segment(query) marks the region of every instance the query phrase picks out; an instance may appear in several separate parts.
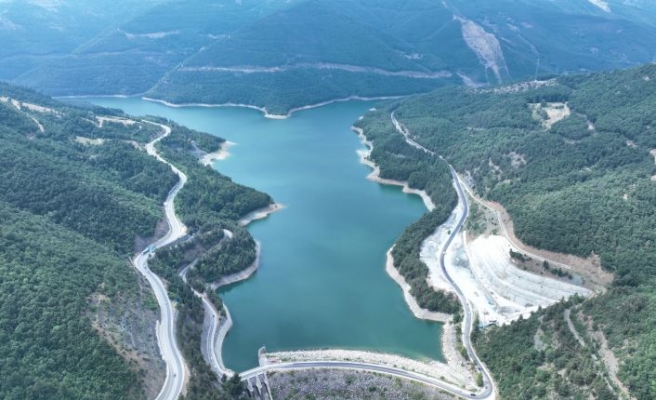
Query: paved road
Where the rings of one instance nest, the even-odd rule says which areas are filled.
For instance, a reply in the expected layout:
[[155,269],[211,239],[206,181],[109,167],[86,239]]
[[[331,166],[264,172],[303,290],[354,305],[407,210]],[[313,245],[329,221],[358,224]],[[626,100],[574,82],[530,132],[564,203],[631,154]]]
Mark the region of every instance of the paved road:
[[[203,301],[204,313],[206,319],[210,319],[209,324],[209,329],[204,333],[205,337],[205,346],[200,350],[210,362],[210,366],[214,372],[221,376],[226,375],[229,377],[235,373],[224,366],[221,353],[222,349],[216,347],[216,343],[223,340],[219,336],[223,330],[227,328],[228,321],[231,321],[227,308],[224,304],[224,308],[228,316],[226,321],[223,327],[220,326],[220,314],[205,294],[201,294],[192,288],[193,293]],[[187,283],[187,274],[190,268],[193,268],[195,262],[185,267],[179,274],[185,283]]]
[[469,205],[454,169],[449,165],[459,199],[464,205],[464,211],[456,226],[445,243],[439,259],[442,272],[454,289],[460,301],[463,306],[464,312],[462,335],[462,341],[469,357],[473,362],[478,370],[482,375],[485,388],[476,398],[495,399],[495,385],[487,368],[478,357],[471,342],[471,333],[473,325],[473,311],[472,306],[467,300],[464,294],[447,272],[444,259],[447,249],[460,230],[468,215],[469,211]]
[[[473,310],[471,305],[462,291],[450,276],[446,269],[444,260],[446,252],[453,240],[459,232],[467,217],[469,212],[469,205],[461,184],[457,174],[453,167],[449,165],[455,187],[459,198],[459,202],[464,205],[464,211],[452,232],[443,246],[439,259],[440,267],[444,275],[447,279],[454,289],[463,307],[464,313],[462,335],[462,341],[469,357],[473,362],[478,370],[482,375],[485,388],[476,398],[481,398],[490,399],[495,398],[496,393],[494,383],[488,370],[478,357],[471,343],[471,333],[473,325]],[[391,118],[392,122],[396,128],[405,138],[410,145],[434,156],[437,154],[420,145],[411,138],[408,129],[395,118],[394,112],[391,112]]]
[[440,380],[410,371],[382,365],[357,362],[343,361],[305,361],[301,362],[276,363],[258,367],[241,373],[242,379],[247,379],[269,371],[283,371],[309,369],[347,369],[379,373],[410,380],[422,383],[468,399],[488,399],[489,395],[470,392]]
[[[168,296],[167,291],[161,279],[148,268],[147,262],[152,250],[147,250],[133,258],[133,264],[146,278],[151,286],[155,295],[161,311],[161,316],[156,331],[160,350],[167,367],[167,374],[163,387],[155,400],[175,400],[179,398],[185,383],[186,369],[183,356],[177,344],[175,330],[175,310]],[[171,243],[186,234],[186,228],[175,214],[174,201],[176,195],[186,182],[187,178],[185,174],[162,158],[157,152],[154,146],[158,141],[170,134],[171,128],[165,125],[144,121],[162,128],[164,134],[146,145],[146,151],[160,161],[170,166],[179,177],[179,181],[169,193],[164,203],[165,213],[169,226],[169,230],[166,235],[153,244],[151,249],[156,249]]]

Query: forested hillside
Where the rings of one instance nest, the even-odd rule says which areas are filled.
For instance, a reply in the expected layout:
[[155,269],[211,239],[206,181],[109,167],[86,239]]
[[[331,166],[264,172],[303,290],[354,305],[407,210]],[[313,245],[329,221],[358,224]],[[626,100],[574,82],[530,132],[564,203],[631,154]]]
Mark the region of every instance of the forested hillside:
[[[163,380],[164,371],[156,346],[155,325],[158,309],[149,289],[129,263],[129,258],[165,231],[161,204],[178,179],[169,167],[145,153],[144,144],[160,134],[159,127],[123,115],[120,111],[64,104],[32,92],[0,84],[0,212],[3,222],[0,232],[0,374],[0,399],[50,399],[54,398],[105,399],[155,397]],[[175,125],[172,134],[164,143],[167,154],[186,171],[190,181],[181,193],[178,205],[193,231],[228,223],[272,201],[268,196],[234,183],[208,167],[201,166],[195,156],[203,154],[203,149],[216,150],[223,140]],[[200,343],[200,332],[195,331],[193,320],[202,320],[202,309],[182,302],[181,307],[191,312],[181,321],[180,329],[183,333],[191,329],[195,335],[182,337]],[[235,257],[242,252],[253,255],[255,244],[247,231],[238,231],[246,244],[229,253]],[[204,201],[207,194],[221,196],[213,201]],[[171,282],[171,290],[176,290],[175,270]],[[246,268],[243,263],[230,268]]]
[[[143,152],[139,152],[126,140],[145,140],[157,132],[144,126],[142,130],[113,123],[99,129],[93,111],[66,106],[29,92],[3,86],[0,90],[0,147],[2,154],[0,204],[4,220],[0,232],[0,276],[2,299],[0,309],[0,348],[2,352],[0,397],[10,399],[35,398],[70,398],[91,399],[144,398],[146,394],[139,375],[148,364],[129,365],[91,323],[95,313],[91,304],[93,298],[104,298],[101,306],[117,310],[126,307],[141,308],[137,274],[128,266],[127,257],[138,245],[154,235],[157,222],[163,217],[159,206],[166,194],[158,188],[174,184],[176,176]],[[95,140],[95,145],[84,145],[82,139]]]
[[[218,0],[184,0],[139,2],[138,6],[131,0],[120,0],[107,7],[75,4],[69,1],[41,2],[20,7],[15,1],[1,3],[0,36],[8,46],[0,52],[0,78],[58,95],[102,94],[141,94],[178,103],[243,103],[267,108],[272,113],[284,114],[297,107],[352,96],[395,96],[426,92],[445,85],[464,84],[476,86],[511,81],[529,76],[631,66],[653,60],[656,44],[650,39],[656,35],[656,9],[648,2],[567,0],[537,2],[526,0],[479,1],[385,0]],[[30,17],[39,22],[32,28],[27,22]],[[67,28],[54,32],[52,27],[61,25]]]
[[[656,266],[656,166],[652,150],[656,147],[656,65],[648,65],[630,70],[568,77],[483,90],[455,88],[443,89],[401,102],[367,116],[361,125],[391,129],[391,111],[408,128],[417,142],[443,156],[483,197],[503,204],[512,217],[517,236],[529,245],[558,252],[598,258],[603,268],[615,274],[615,279],[608,291],[580,304],[573,303],[510,326],[492,330],[478,340],[482,355],[498,379],[503,398],[513,398],[519,389],[528,398],[543,399],[546,392],[555,398],[586,398],[587,390],[594,390],[602,399],[622,392],[622,384],[638,399],[650,399],[656,396],[652,384],[655,368],[651,343],[656,339],[653,328]],[[562,352],[568,350],[563,340],[572,340],[573,347],[581,346],[584,358],[570,361],[588,365],[565,367]],[[569,311],[580,336],[587,340],[587,347],[579,344],[562,322],[565,308]],[[545,340],[518,346],[516,332],[529,337],[547,334]],[[598,365],[598,359],[619,358],[619,371]],[[551,339],[554,328],[562,338]],[[564,379],[559,378],[558,371],[564,372]]]

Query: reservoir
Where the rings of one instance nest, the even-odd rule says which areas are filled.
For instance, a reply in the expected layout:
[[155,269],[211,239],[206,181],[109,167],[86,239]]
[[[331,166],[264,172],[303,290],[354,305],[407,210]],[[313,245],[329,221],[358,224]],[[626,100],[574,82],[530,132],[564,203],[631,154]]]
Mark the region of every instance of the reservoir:
[[336,348],[368,350],[398,354],[419,359],[442,359],[440,344],[441,324],[416,319],[406,305],[401,289],[385,272],[385,253],[405,229],[426,211],[419,196],[403,194],[398,187],[383,186],[366,179],[371,169],[359,163],[356,151],[363,148],[357,135],[350,130],[350,125],[375,104],[368,102],[338,103],[297,113],[285,120],[266,119],[259,111],[242,108],[174,108],[133,98],[93,98],[88,100],[98,105],[121,109],[132,115],[155,115],[170,119],[189,127],[223,137],[238,144],[229,149],[230,155],[226,160],[215,162],[214,168],[238,182],[270,194],[284,209],[250,225],[249,230],[262,247],[260,270],[248,280],[221,289],[221,295],[230,310],[235,323],[224,344],[223,350],[226,366],[239,372],[257,365],[257,350],[263,345],[270,351]]

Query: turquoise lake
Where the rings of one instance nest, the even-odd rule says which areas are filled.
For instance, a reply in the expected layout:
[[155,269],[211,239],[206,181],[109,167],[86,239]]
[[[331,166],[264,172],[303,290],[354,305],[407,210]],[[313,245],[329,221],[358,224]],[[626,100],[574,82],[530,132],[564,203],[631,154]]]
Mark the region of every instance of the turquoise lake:
[[229,368],[241,371],[257,365],[257,349],[264,345],[270,351],[328,348],[359,349],[393,353],[420,359],[442,359],[440,344],[441,324],[416,319],[406,305],[401,289],[384,271],[385,254],[405,228],[426,212],[420,197],[402,193],[400,188],[380,185],[365,179],[371,170],[360,163],[356,151],[363,148],[357,135],[349,129],[353,122],[375,104],[370,102],[338,103],[297,113],[287,120],[268,120],[257,110],[238,108],[206,108],[196,107],[174,108],[133,98],[92,98],[87,100],[98,105],[121,109],[133,115],[155,115],[167,118],[192,128],[223,137],[238,144],[230,149],[230,158],[214,163],[215,168],[235,181],[268,193],[285,208],[266,219],[252,223],[248,229],[263,248],[259,272],[248,280],[222,289],[221,295],[229,308],[235,323],[224,344],[224,361]]

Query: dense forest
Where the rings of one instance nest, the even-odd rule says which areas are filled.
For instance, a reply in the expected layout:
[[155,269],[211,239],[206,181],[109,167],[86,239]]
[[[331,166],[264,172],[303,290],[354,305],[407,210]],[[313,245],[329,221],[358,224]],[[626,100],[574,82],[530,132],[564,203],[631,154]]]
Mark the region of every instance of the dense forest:
[[[101,332],[125,329],[119,326],[91,325],[98,307],[124,318],[120,310],[135,310],[152,307],[153,297],[140,298],[137,272],[129,266],[129,258],[164,231],[159,225],[164,215],[160,206],[178,179],[169,167],[145,153],[144,144],[159,135],[158,127],[126,116],[119,111],[90,106],[73,106],[12,86],[0,85],[0,151],[1,155],[0,212],[4,220],[0,233],[0,351],[1,399],[71,398],[88,399],[145,398],[143,366],[122,358],[126,343],[113,343]],[[272,203],[269,196],[239,185],[197,161],[204,153],[217,150],[224,140],[167,122],[173,127],[172,134],[160,143],[160,151],[185,171],[190,179],[176,200],[176,206],[191,229],[191,235],[184,245],[193,248],[199,264],[190,274],[196,286],[204,290],[205,283],[250,266],[255,258],[255,243],[249,233],[235,222],[243,215]],[[168,281],[171,296],[179,302],[178,330],[183,350],[193,369],[187,398],[239,398],[243,389],[238,379],[221,383],[200,357],[203,310],[199,300],[177,274],[179,265],[166,267],[167,255],[179,249],[163,250],[162,257],[155,258],[153,267]],[[233,233],[233,240],[225,240],[224,228]],[[211,292],[212,301],[220,308],[221,300]],[[104,299],[98,306],[91,299]]]
[[[128,256],[142,243],[153,237],[157,223],[163,217],[159,206],[166,194],[158,186],[171,186],[177,180],[172,172],[125,141],[147,138],[156,133],[144,126],[137,136],[128,126],[109,124],[101,130],[91,109],[76,108],[56,102],[37,94],[2,85],[0,95],[21,102],[13,104],[8,100],[0,103],[0,151],[2,155],[0,206],[3,222],[0,232],[0,297],[0,351],[2,355],[0,365],[0,399],[35,399],[68,398],[91,399],[145,398],[140,369],[119,356],[116,349],[93,328],[89,316],[95,314],[89,299],[97,297],[106,299],[103,306],[116,310],[144,308],[138,297],[137,274],[129,267]],[[102,139],[86,145],[80,138]]]
[[[218,309],[222,311],[222,302],[215,291],[211,289],[211,284],[224,276],[236,273],[251,266],[256,260],[256,243],[248,231],[237,223],[239,219],[249,213],[268,206],[273,202],[270,196],[235,183],[209,166],[202,166],[199,162],[200,156],[219,149],[224,140],[180,126],[170,121],[164,122],[173,129],[170,135],[156,145],[161,155],[179,168],[187,175],[188,181],[175,199],[176,211],[190,230],[188,237],[169,247],[158,251],[150,263],[153,270],[169,282],[169,296],[178,302],[180,313],[178,320],[178,338],[185,358],[191,370],[191,378],[185,400],[220,399],[240,399],[247,395],[237,374],[229,379],[220,381],[202,357],[201,348],[204,314],[201,300],[193,294],[192,288],[201,293],[205,293]],[[186,284],[179,275],[180,271],[190,265]]]
[[[201,166],[198,162],[198,152],[209,152],[216,151],[221,142],[200,141],[196,132],[175,124],[168,122],[173,128],[172,135],[162,140],[158,146],[165,158],[174,163],[187,174],[189,180],[176,199],[176,210],[181,216],[184,223],[191,229],[193,239],[180,245],[186,253],[190,252],[197,260],[196,267],[190,271],[190,279],[200,278],[207,284],[217,281],[220,277],[238,272],[252,265],[256,258],[256,243],[247,230],[238,224],[239,219],[249,213],[270,205],[274,202],[269,195],[235,183],[209,166]],[[224,234],[226,228],[233,236],[228,238]]]
[[558,73],[626,67],[653,60],[656,9],[650,1],[608,0],[600,3],[584,0],[558,0],[537,3],[530,0],[499,0],[492,2],[449,0],[288,0],[196,0],[178,1],[156,0],[100,0],[93,2],[0,2],[1,27],[0,79],[33,87],[54,95],[145,95],[175,102],[245,103],[265,107],[272,113],[284,114],[297,107],[350,96],[387,96],[423,93],[447,84],[497,84],[543,73]]
[[[610,348],[620,360],[618,376],[637,399],[654,399],[654,355],[650,348],[656,337],[653,332],[653,292],[656,261],[656,230],[656,165],[650,152],[656,145],[656,65],[647,65],[630,70],[566,77],[488,89],[445,88],[395,104],[383,110],[368,114],[362,123],[367,134],[392,130],[390,114],[394,109],[396,117],[410,130],[414,140],[443,157],[470,182],[479,195],[504,205],[512,217],[517,236],[526,243],[539,248],[586,257],[598,257],[603,268],[614,273],[615,280],[607,292],[584,302],[577,310],[582,321],[590,321],[589,335],[606,338]],[[529,365],[517,360],[535,356],[534,364],[547,371],[554,370],[553,359],[532,347],[515,346],[512,350],[486,351],[483,356],[497,378],[512,373],[514,379],[498,379],[504,398],[511,398],[517,389],[531,387]],[[544,388],[558,398],[569,398],[565,393],[579,393],[576,388],[586,387],[605,392],[593,377],[598,371],[590,369],[590,376],[582,381],[568,370],[563,383],[568,389],[556,390],[553,381]],[[533,318],[486,333],[485,346],[501,346],[513,329],[535,334],[539,323]],[[540,315],[543,330],[559,323],[553,310]],[[414,155],[411,162],[406,155],[393,161],[398,164],[421,163],[422,155]],[[444,191],[451,191],[450,184],[444,183]],[[542,398],[531,391],[533,398]]]
[[357,122],[356,126],[362,129],[374,146],[369,158],[379,166],[381,178],[407,182],[411,188],[426,191],[435,205],[435,209],[423,216],[420,220],[408,227],[396,242],[392,252],[395,267],[412,288],[411,293],[421,307],[433,311],[448,313],[457,313],[461,308],[456,296],[433,290],[427,283],[429,269],[420,259],[421,244],[437,227],[446,221],[457,202],[456,192],[451,186],[451,173],[446,163],[407,144],[405,140],[385,118],[377,110],[366,119]]

